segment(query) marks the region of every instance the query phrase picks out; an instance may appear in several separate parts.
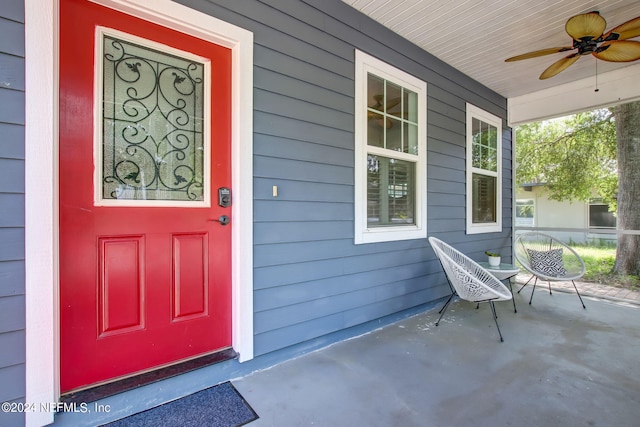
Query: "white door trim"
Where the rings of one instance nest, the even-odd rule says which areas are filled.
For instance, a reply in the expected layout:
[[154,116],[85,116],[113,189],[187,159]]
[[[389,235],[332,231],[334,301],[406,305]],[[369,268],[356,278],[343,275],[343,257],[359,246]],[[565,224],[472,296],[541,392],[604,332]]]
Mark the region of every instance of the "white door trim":
[[[59,395],[59,370],[58,215],[58,158],[58,21],[59,1],[25,0],[25,59],[26,67],[25,115],[26,119],[25,134],[25,247],[26,281],[25,286],[26,324],[26,402],[33,403],[55,402]],[[229,48],[232,52],[232,179],[234,193],[232,242],[233,348],[240,353],[240,362],[253,359],[253,191],[252,187],[253,125],[253,33],[168,0],[90,0],[95,2]],[[26,426],[49,425],[54,419],[53,412],[26,412]]]

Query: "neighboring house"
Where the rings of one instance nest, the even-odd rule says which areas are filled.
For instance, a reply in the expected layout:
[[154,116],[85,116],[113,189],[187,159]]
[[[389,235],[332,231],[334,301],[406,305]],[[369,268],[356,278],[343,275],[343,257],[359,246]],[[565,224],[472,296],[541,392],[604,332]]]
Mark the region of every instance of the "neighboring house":
[[616,217],[609,209],[608,205],[602,202],[602,198],[594,197],[589,202],[576,201],[572,202],[566,201],[561,202],[549,199],[547,187],[541,183],[532,183],[517,186],[516,193],[515,227],[524,227],[556,228],[559,230],[545,230],[544,232],[555,236],[566,242],[601,244],[611,244],[616,242],[616,234],[610,232],[616,230]]
[[[110,397],[111,414],[58,414],[56,422],[74,424],[74,417],[93,417],[93,423],[135,412],[369,330],[426,309],[451,292],[426,238],[434,234],[479,260],[486,249],[499,250],[509,261],[512,217],[512,131],[506,122],[506,100],[338,0],[258,1],[61,1],[60,33],[52,20],[58,3],[35,0],[4,0],[0,12],[0,327],[0,400],[33,404],[58,401],[61,394],[217,350],[233,358],[148,388]],[[43,425],[55,420],[52,412],[39,410],[22,413],[0,413],[0,425]],[[145,73],[155,76],[150,84],[140,80]],[[156,26],[127,14],[154,21]]]

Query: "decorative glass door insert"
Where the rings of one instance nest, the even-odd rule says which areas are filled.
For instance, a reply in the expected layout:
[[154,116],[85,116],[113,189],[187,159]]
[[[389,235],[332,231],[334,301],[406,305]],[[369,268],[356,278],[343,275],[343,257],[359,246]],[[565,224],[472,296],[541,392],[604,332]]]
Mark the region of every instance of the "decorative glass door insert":
[[135,206],[164,206],[197,207],[210,206],[209,173],[210,128],[208,119],[210,110],[210,63],[206,59],[166,46],[112,30],[98,27],[97,48],[97,113],[100,118],[102,129],[96,132],[96,188],[96,205]]

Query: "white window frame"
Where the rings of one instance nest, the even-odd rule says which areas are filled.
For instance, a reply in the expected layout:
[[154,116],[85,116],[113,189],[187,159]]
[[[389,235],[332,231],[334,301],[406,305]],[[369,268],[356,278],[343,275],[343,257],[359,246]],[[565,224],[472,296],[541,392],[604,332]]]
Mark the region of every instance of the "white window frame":
[[[472,234],[498,232],[502,232],[502,119],[472,104],[466,103],[466,214],[466,234]],[[478,119],[497,128],[497,171],[495,172],[473,167],[472,162],[473,139],[472,126],[472,122],[474,118]],[[496,221],[488,223],[473,223],[472,211],[473,205],[473,173],[496,178]]]
[[[374,57],[356,50],[355,57],[355,192],[355,231],[354,238],[355,244],[361,244],[423,238],[427,238],[427,153],[426,134],[427,86],[425,82]],[[418,155],[410,154],[367,145],[367,75],[370,73],[415,92],[418,98]],[[415,209],[414,224],[379,227],[369,227],[367,223],[367,157],[369,153],[391,158],[414,162],[416,166],[415,171]]]

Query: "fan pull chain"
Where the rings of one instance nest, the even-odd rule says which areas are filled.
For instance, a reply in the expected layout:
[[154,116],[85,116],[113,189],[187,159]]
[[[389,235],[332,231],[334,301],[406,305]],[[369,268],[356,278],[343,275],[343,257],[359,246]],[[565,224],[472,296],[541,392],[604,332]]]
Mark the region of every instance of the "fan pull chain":
[[595,75],[596,85],[594,92],[599,92],[598,83],[598,62],[596,59],[595,63],[596,71]]

